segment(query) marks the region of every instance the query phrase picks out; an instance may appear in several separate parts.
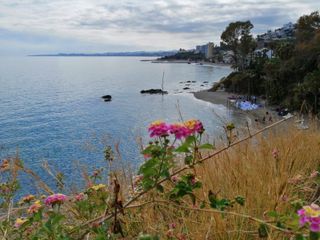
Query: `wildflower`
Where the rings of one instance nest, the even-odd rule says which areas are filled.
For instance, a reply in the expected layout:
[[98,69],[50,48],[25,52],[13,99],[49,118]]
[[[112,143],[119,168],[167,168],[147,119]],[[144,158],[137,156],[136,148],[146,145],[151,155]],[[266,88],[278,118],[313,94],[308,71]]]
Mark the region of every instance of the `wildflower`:
[[165,123],[162,121],[156,121],[152,123],[151,124],[148,129],[148,130],[150,133],[150,137],[161,137],[168,136],[169,128],[169,126]]
[[274,150],[273,148],[272,155],[274,159],[275,157],[275,159],[279,157],[279,151],[275,148]]
[[169,226],[170,229],[175,229],[177,225],[176,223],[170,223]]
[[201,122],[201,121],[193,119],[189,120],[185,122],[184,123],[185,126],[193,133],[198,133],[200,134],[204,132],[204,128],[202,123]]
[[61,204],[67,199],[66,195],[58,193],[56,194],[55,194],[48,196],[45,200],[45,204],[49,206],[50,205],[52,206],[56,204],[60,205]]
[[178,181],[178,177],[176,176],[172,176],[171,179],[173,183],[176,183]]
[[316,171],[314,171],[310,174],[310,178],[314,178],[318,176],[319,172],[315,170]]
[[194,177],[191,179],[191,185],[195,185],[198,181],[198,179]]
[[305,206],[297,212],[299,219],[300,226],[303,226],[309,223],[310,231],[315,232],[320,232],[320,208],[319,206],[315,204],[311,204],[310,206]]
[[36,198],[35,197],[35,196],[31,194],[25,196],[21,199],[21,203],[29,203]]
[[174,136],[178,139],[185,138],[192,134],[192,131],[187,127],[183,124],[179,123],[174,123],[176,124],[171,124],[170,127],[170,133],[176,135]]
[[295,184],[296,184],[302,181],[303,180],[303,176],[299,174],[297,175],[292,178],[288,179],[288,183]]
[[186,240],[187,238],[185,234],[181,233],[177,236],[178,240]]
[[29,214],[33,214],[38,212],[42,207],[42,206],[39,200],[38,200],[33,203],[35,204],[33,204],[29,207],[27,211]]
[[99,185],[94,185],[91,187],[89,188],[94,190],[97,191],[103,189],[107,186],[103,184],[97,184]]
[[85,194],[84,193],[80,193],[76,195],[75,198],[76,201],[80,201],[84,200],[85,196]]
[[23,218],[17,218],[14,225],[15,228],[18,228],[26,222],[29,221],[27,219]]

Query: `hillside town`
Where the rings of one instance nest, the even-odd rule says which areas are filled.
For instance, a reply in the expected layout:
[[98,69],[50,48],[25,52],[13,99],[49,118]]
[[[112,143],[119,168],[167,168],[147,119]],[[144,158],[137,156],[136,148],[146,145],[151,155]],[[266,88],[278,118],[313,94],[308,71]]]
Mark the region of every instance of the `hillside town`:
[[[206,61],[214,63],[232,64],[234,63],[233,56],[233,52],[221,44],[220,46],[216,45],[212,41],[202,45],[198,45],[193,49],[188,50],[180,49],[175,55],[163,57],[162,60],[179,59],[179,60],[183,59],[191,61]],[[295,37],[294,36],[296,25],[290,22],[281,27],[274,30],[268,30],[265,34],[257,35],[255,39],[256,45],[254,52],[254,56],[262,56],[266,57],[270,59],[274,56],[274,43],[282,41],[293,41]]]

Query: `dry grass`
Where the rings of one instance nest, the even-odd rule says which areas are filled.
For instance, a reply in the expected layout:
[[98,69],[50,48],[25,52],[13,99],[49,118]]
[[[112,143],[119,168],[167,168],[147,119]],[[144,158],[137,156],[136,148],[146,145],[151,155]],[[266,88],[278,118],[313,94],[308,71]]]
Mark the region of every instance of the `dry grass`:
[[[223,198],[232,198],[238,195],[245,197],[245,207],[236,206],[228,211],[244,214],[266,221],[270,220],[266,213],[271,210],[283,213],[294,212],[292,203],[298,200],[303,200],[308,203],[318,201],[319,193],[316,178],[309,177],[311,173],[318,169],[320,162],[320,133],[315,125],[308,130],[299,130],[295,128],[293,123],[286,123],[252,139],[242,143],[216,156],[196,167],[195,172],[203,184],[203,189],[197,192],[197,199],[207,200],[209,189]],[[188,239],[258,239],[258,223],[249,218],[234,215],[214,213],[198,210],[199,204],[193,209],[188,199],[184,200],[188,203],[180,206],[164,201],[163,197],[155,193],[151,193],[140,200],[140,204],[155,199],[154,202],[128,210],[124,220],[126,229],[132,238],[143,232],[157,234],[165,239],[168,232],[170,223],[175,223],[177,227],[171,230],[176,239],[184,239],[181,233]],[[285,234],[272,230],[269,239],[287,239]],[[278,153],[278,157],[272,156],[275,149]],[[161,197],[161,201],[155,202]]]

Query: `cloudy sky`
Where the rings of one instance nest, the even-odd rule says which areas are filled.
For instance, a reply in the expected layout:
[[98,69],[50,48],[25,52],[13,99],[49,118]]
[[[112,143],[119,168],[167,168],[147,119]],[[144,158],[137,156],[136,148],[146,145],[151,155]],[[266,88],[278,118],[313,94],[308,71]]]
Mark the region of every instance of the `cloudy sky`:
[[177,49],[181,47],[189,49],[196,45],[212,41],[219,43],[220,34],[230,22],[240,20],[251,20],[255,27],[254,34],[262,33],[269,29],[273,29],[290,21],[295,22],[299,16],[320,9],[320,1],[316,0],[154,0],[42,0],[0,0],[0,55],[19,55],[45,53],[70,52],[94,52],[148,50],[168,50]]

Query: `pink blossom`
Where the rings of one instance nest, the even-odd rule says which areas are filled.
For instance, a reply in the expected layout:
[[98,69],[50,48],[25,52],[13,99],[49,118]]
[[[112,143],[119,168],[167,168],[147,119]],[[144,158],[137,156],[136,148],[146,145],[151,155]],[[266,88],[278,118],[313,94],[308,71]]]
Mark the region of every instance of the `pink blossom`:
[[85,196],[84,193],[80,193],[76,195],[75,198],[76,201],[80,201],[84,200]]
[[38,212],[42,207],[42,206],[39,200],[36,201],[36,202],[29,207],[27,211],[29,214],[33,214]]
[[63,203],[67,199],[66,195],[58,193],[56,194],[55,194],[48,196],[45,200],[45,204],[48,206],[52,206],[56,204],[60,204],[59,205]]
[[161,121],[155,121],[149,126],[148,130],[150,133],[150,137],[161,137],[168,136],[169,128],[169,126],[165,123]]
[[278,158],[279,156],[279,151],[275,148],[274,150],[273,148],[272,154],[273,158]]
[[169,226],[170,229],[175,229],[177,225],[175,224],[177,223],[170,223]]
[[176,124],[171,124],[170,127],[170,133],[176,135],[174,136],[178,139],[185,138],[192,134],[192,133],[184,124],[178,123],[174,123]]
[[176,176],[172,176],[171,178],[172,182],[176,183],[178,181],[178,177]]
[[194,176],[191,180],[191,185],[195,185],[197,181],[197,180]]
[[318,176],[319,172],[318,171],[314,171],[310,174],[310,178],[314,178]]

